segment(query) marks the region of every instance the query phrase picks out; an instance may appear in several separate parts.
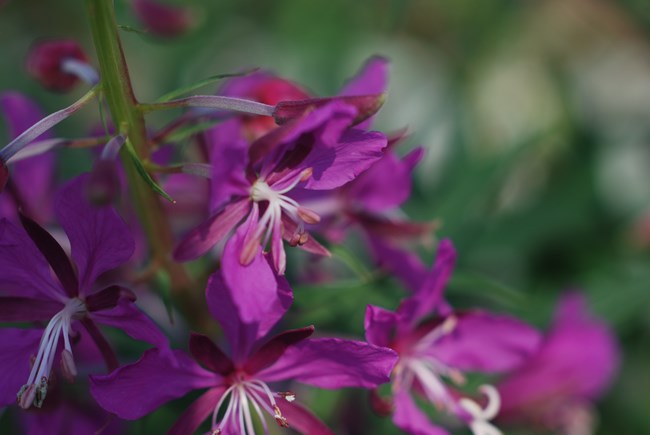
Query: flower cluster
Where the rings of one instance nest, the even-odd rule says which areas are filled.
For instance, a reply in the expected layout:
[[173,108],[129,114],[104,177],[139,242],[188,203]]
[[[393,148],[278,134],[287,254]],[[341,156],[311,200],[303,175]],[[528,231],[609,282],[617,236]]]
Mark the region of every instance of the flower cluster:
[[[71,41],[49,41],[32,49],[28,71],[47,88],[65,92],[82,81],[94,87],[71,106],[43,118],[36,104],[18,92],[3,93],[0,102],[12,139],[0,152],[0,320],[6,324],[0,331],[0,405],[21,407],[19,421],[31,433],[121,433],[127,420],[141,419],[171,401],[200,390],[169,428],[169,434],[190,435],[201,429],[213,435],[269,433],[271,423],[309,435],[335,433],[309,409],[309,396],[290,391],[301,384],[325,389],[366,388],[375,412],[391,416],[395,426],[410,434],[442,434],[462,424],[476,435],[500,434],[496,422],[525,417],[567,428],[566,405],[587,411],[616,370],[616,348],[604,327],[583,315],[579,301],[563,301],[558,323],[545,339],[537,329],[509,315],[476,308],[455,310],[444,295],[457,256],[448,239],[438,241],[434,265],[429,269],[408,246],[423,241],[433,244],[434,221],[412,222],[398,209],[411,195],[411,174],[425,152],[419,147],[405,154],[397,148],[406,140],[405,132],[389,134],[371,130],[374,116],[386,97],[389,65],[386,59],[375,56],[333,97],[312,96],[299,85],[262,70],[228,79],[215,95],[176,96],[133,106],[138,113],[180,107],[189,108],[160,130],[134,128],[118,118],[105,122],[105,130],[80,139],[55,138],[49,129],[107,91],[104,83],[79,45]],[[330,257],[331,247],[345,242],[350,234],[359,234],[377,267],[404,283],[405,295],[398,307],[366,306],[365,340],[330,336],[309,325],[282,331],[292,321],[293,292],[288,279],[297,277],[286,251],[297,246],[308,256]],[[55,188],[55,149],[101,147],[90,170]],[[168,36],[182,32],[192,20],[150,0],[132,2],[136,13],[155,32]],[[155,288],[172,288],[164,301],[200,333],[183,330],[183,322],[172,325],[151,306]],[[592,345],[590,371],[584,373],[563,348],[578,339]],[[119,346],[129,341],[103,329],[116,329],[151,347],[135,362]],[[175,135],[191,142],[192,152],[182,153],[173,147]],[[155,193],[175,200],[163,207]],[[183,263],[197,259],[191,275]],[[61,380],[78,383],[74,392]]]

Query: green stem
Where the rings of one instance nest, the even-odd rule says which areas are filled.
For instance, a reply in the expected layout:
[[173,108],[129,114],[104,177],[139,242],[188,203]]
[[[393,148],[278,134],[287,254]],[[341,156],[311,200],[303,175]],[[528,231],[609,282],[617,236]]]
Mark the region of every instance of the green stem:
[[[140,160],[149,160],[149,150],[146,133],[145,122],[132,89],[130,77],[118,33],[112,0],[86,0],[94,42],[99,63],[102,87],[115,127],[132,145]],[[187,318],[191,321],[196,318],[198,299],[192,296],[192,281],[183,266],[170,259],[173,243],[171,231],[159,198],[138,173],[125,146],[121,151],[121,158],[127,175],[132,197],[147,238],[153,262],[161,266],[169,275],[173,294]]]

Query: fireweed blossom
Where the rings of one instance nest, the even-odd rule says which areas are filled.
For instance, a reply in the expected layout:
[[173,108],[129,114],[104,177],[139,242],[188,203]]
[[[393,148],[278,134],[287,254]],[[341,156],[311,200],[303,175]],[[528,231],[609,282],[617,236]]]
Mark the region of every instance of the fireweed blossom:
[[323,388],[361,387],[372,388],[388,381],[397,356],[392,350],[357,341],[330,338],[312,339],[313,327],[290,330],[271,337],[270,330],[282,319],[292,302],[291,290],[283,277],[275,275],[269,261],[258,246],[252,261],[245,267],[239,262],[239,253],[246,241],[247,227],[242,227],[230,238],[224,250],[222,269],[210,278],[206,291],[209,310],[222,327],[230,348],[229,354],[223,351],[206,336],[193,334],[190,340],[191,359],[182,351],[174,351],[174,359],[161,357],[159,350],[148,350],[137,363],[122,367],[109,375],[91,377],[93,395],[101,406],[125,419],[140,418],[170,400],[197,389],[208,389],[182,415],[168,433],[178,435],[192,434],[210,416],[210,434],[255,434],[254,421],[259,420],[267,434],[269,429],[263,414],[269,414],[279,426],[293,428],[305,434],[332,434],[330,430],[307,410],[297,404],[295,394],[289,391],[277,392],[268,384],[292,380]]
[[614,335],[606,324],[589,313],[583,295],[576,293],[571,293],[564,296],[558,304],[553,325],[544,338],[539,350],[520,368],[508,376],[497,385],[503,399],[499,417],[504,423],[521,423],[547,430],[568,434],[589,434],[595,431],[593,402],[603,395],[616,373],[619,362],[619,349]]
[[47,322],[45,329],[27,329],[5,328],[0,331],[0,350],[2,366],[0,373],[0,405],[7,405],[15,401],[24,409],[42,406],[52,379],[52,372],[57,361],[64,378],[73,379],[77,373],[73,349],[76,340],[80,334],[89,336],[102,354],[110,370],[117,366],[116,357],[97,326],[101,324],[121,329],[133,338],[151,343],[166,349],[169,343],[149,318],[134,305],[135,295],[117,284],[95,289],[95,283],[100,275],[125,263],[131,256],[135,245],[126,225],[111,207],[94,208],[86,201],[83,191],[87,175],[82,175],[64,187],[55,201],[54,209],[58,219],[70,242],[72,262],[55,239],[35,222],[24,216],[20,216],[25,231],[4,219],[0,221],[0,270],[4,271],[0,285],[0,322]]
[[[454,249],[449,240],[442,240],[439,246],[434,266],[418,290],[410,297],[403,301],[395,313],[376,306],[368,306],[366,317],[366,339],[372,344],[393,348],[400,356],[392,375],[393,421],[400,428],[409,433],[421,435],[435,435],[447,433],[444,429],[431,423],[425,413],[418,408],[411,394],[416,393],[434,405],[436,409],[456,416],[467,424],[474,434],[486,435],[502,433],[489,422],[498,414],[500,398],[496,389],[488,384],[479,388],[488,401],[484,407],[462,394],[458,389],[448,384],[446,378],[459,387],[465,382],[464,372],[501,373],[517,368],[539,347],[540,334],[529,326],[511,317],[493,314],[479,310],[453,312],[443,300],[443,291],[452,271],[456,255]],[[381,399],[375,395],[376,403],[381,404]]]
[[[209,219],[191,231],[176,248],[174,255],[177,260],[184,261],[200,256],[221,240],[243,220],[249,230],[245,236],[241,250],[237,255],[242,265],[248,265],[253,259],[258,247],[269,244],[273,263],[279,274],[285,274],[286,258],[282,240],[316,254],[327,255],[328,251],[307,234],[305,225],[317,223],[320,219],[316,213],[300,205],[290,194],[297,187],[309,190],[327,190],[339,187],[355,178],[381,157],[387,144],[386,136],[378,132],[368,132],[352,127],[358,115],[357,109],[341,101],[333,101],[311,110],[271,131],[250,144],[242,137],[237,119],[231,119],[220,131],[230,139],[217,142],[225,147],[221,150],[212,150],[221,157],[212,167],[211,206],[214,211]],[[231,132],[223,131],[229,127]]]

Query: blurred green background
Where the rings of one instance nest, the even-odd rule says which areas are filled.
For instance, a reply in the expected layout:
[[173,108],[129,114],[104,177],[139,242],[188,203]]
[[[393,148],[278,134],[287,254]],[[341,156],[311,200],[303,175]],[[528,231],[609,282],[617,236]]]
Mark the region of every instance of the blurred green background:
[[[540,327],[547,327],[553,306],[562,290],[583,288],[594,311],[613,327],[624,351],[620,373],[608,395],[599,403],[599,434],[650,434],[650,6],[646,0],[490,0],[359,0],[195,1],[181,2],[193,8],[197,27],[182,37],[167,39],[125,31],[122,35],[137,97],[146,101],[211,75],[261,66],[298,82],[319,95],[331,94],[374,53],[392,59],[389,95],[375,127],[389,132],[408,126],[411,136],[403,150],[422,144],[428,152],[417,171],[413,195],[404,211],[415,220],[441,219],[438,237],[451,237],[459,251],[459,265],[448,294],[460,306],[471,304],[512,312]],[[73,101],[74,95],[56,95],[43,90],[23,72],[24,57],[31,44],[39,38],[74,37],[93,53],[82,0],[13,0],[0,7],[0,90],[17,89],[36,99],[48,111],[59,109]],[[295,323],[313,322],[322,330],[360,335],[366,302],[394,308],[402,295],[387,278],[366,280],[361,272],[336,285],[297,288]],[[346,394],[312,392],[303,394],[319,399],[315,409],[325,418],[355,403],[368,419],[358,433],[396,433],[387,420],[369,417],[363,392]],[[134,433],[156,433],[187,403],[175,404],[134,428]],[[96,113],[84,113],[61,125],[60,135],[84,135]],[[126,26],[140,27],[125,1],[116,0],[119,21]],[[434,252],[422,248],[421,253],[429,263]]]

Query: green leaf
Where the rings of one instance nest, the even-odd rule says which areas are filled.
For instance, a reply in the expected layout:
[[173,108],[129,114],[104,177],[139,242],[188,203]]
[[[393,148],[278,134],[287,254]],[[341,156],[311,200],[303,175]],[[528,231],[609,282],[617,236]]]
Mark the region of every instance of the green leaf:
[[141,29],[126,25],[118,25],[118,28],[121,30],[142,35],[148,35],[149,33],[147,30]]
[[228,73],[211,76],[205,79],[195,83],[178,89],[164,95],[157,100],[158,103],[165,102],[178,98],[195,90],[225,78],[245,76],[250,74],[258,70],[257,68],[238,73]]
[[150,186],[153,190],[161,196],[166,199],[170,202],[175,203],[172,197],[163,190],[153,179],[146,170],[143,165],[141,161],[137,155],[131,143],[127,139],[126,148],[138,172],[142,177]]

